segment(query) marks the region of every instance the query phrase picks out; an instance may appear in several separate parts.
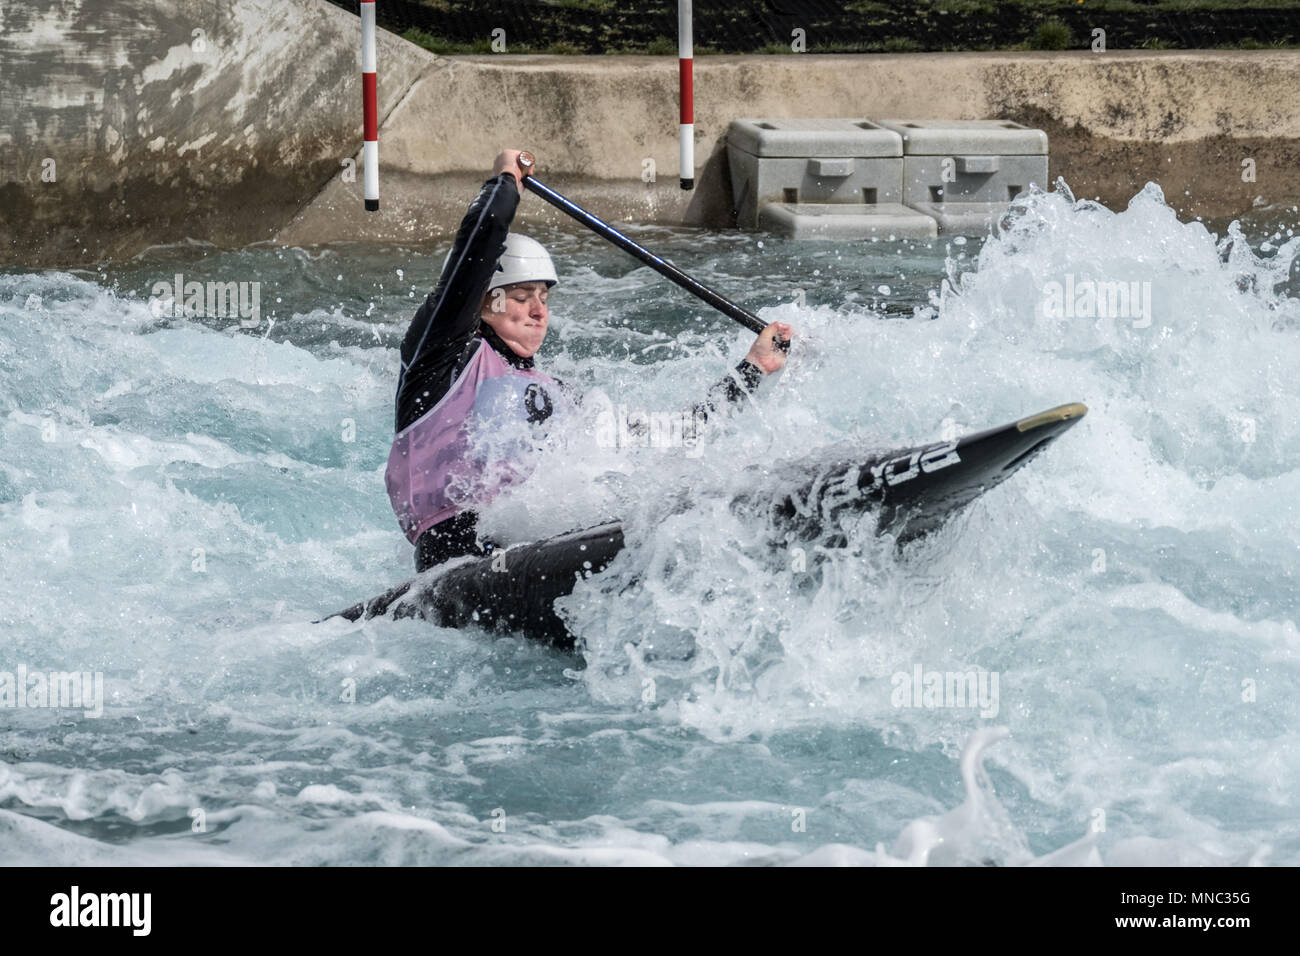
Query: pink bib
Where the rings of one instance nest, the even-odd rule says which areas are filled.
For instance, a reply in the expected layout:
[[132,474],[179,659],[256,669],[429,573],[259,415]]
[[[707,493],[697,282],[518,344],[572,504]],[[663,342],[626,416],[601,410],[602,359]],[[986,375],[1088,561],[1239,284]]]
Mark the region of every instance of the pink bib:
[[566,402],[556,381],[538,370],[515,368],[482,339],[477,350],[441,401],[395,437],[389,456],[385,479],[392,506],[404,533],[414,545],[425,530],[461,511],[489,502],[501,489],[527,476],[516,467],[519,440],[494,442],[493,437],[522,435],[521,423],[543,423]]

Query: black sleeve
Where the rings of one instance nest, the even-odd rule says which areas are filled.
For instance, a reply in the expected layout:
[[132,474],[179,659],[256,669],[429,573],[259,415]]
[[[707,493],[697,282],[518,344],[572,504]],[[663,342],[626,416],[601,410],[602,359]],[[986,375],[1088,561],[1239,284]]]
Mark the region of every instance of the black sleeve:
[[417,311],[401,345],[401,365],[396,398],[396,431],[401,431],[435,405],[450,385],[452,370],[479,326],[479,309],[520,199],[514,176],[504,172],[486,181],[461,222],[448,261],[436,286]]
[[729,373],[710,388],[704,400],[693,407],[693,417],[702,422],[718,410],[719,403],[735,404],[739,405],[745,396],[754,392],[764,376],[763,370],[744,359],[735,369],[733,373]]

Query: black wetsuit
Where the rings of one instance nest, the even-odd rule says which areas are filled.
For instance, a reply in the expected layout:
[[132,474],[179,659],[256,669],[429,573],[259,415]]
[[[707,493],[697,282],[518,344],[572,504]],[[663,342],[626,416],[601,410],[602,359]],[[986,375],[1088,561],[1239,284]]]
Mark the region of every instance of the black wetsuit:
[[[480,317],[481,304],[505,244],[506,237],[520,198],[514,177],[506,172],[487,180],[462,220],[446,265],[435,288],[418,309],[401,345],[401,366],[396,397],[396,432],[401,432],[422,417],[444,397],[479,347],[491,347],[516,368],[532,368],[533,358],[517,356]],[[489,553],[493,544],[477,542],[477,513],[465,510],[425,531],[416,543],[415,562],[419,572],[458,555]],[[756,387],[764,373],[749,362],[742,362],[736,367],[737,376],[728,375],[711,389],[707,398],[694,409],[702,419],[721,401],[737,402]],[[545,402],[545,419],[554,403]]]

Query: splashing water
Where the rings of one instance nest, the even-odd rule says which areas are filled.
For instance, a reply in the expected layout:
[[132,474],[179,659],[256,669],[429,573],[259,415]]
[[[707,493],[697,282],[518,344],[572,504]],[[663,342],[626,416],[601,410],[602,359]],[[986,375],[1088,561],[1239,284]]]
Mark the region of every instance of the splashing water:
[[[593,439],[593,408],[683,411],[744,352],[748,339],[587,237],[540,234],[562,266],[544,367],[584,391],[586,412],[525,482],[485,510],[485,528],[518,541],[621,515],[629,548],[561,604],[582,657],[414,621],[308,622],[409,575],[410,558],[383,491],[398,343],[445,250],[166,248],[101,273],[0,274],[0,668],[104,672],[104,717],[64,710],[0,708],[0,845],[15,862],[855,862],[887,864],[1297,863],[1296,739],[1300,425],[1292,370],[1300,366],[1300,308],[1288,285],[1300,239],[1276,236],[1254,249],[1237,223],[1222,236],[1178,219],[1151,185],[1119,213],[1073,198],[1063,186],[1023,197],[972,259],[973,243],[824,245],[646,229],[644,240],[739,302],[805,299],[760,311],[799,330],[789,368],[747,407],[711,423],[701,443],[624,450]],[[864,517],[817,540],[780,544],[734,500],[832,445],[875,451],[985,427],[1077,399],[1091,414],[1043,456],[933,536],[899,553]],[[177,269],[259,279],[275,320],[252,332],[229,320],[154,316],[147,287]],[[1099,315],[1093,306],[1121,284],[1134,293],[1119,315]]]

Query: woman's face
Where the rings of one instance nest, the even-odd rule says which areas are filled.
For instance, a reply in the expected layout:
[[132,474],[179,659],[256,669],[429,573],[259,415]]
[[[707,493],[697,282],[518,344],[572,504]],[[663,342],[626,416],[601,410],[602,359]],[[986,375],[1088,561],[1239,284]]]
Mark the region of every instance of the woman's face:
[[489,291],[485,298],[481,312],[482,318],[515,353],[522,357],[531,357],[538,351],[547,333],[549,315],[547,303],[548,287],[545,282],[537,281],[513,284]]

